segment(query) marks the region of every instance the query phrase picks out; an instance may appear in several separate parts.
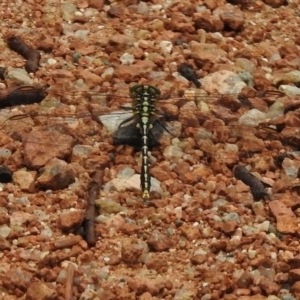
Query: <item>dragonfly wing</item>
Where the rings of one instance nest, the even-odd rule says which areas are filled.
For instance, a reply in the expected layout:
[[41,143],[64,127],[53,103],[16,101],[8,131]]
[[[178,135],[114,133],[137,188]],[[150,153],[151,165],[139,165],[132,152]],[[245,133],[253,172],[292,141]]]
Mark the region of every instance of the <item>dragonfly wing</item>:
[[[127,119],[128,119],[132,118],[133,114],[132,112],[121,111],[121,110],[111,114],[103,115],[96,117],[103,125],[107,130],[107,131],[111,133],[116,131],[118,130],[121,123]],[[126,127],[126,126],[127,125],[123,126]]]

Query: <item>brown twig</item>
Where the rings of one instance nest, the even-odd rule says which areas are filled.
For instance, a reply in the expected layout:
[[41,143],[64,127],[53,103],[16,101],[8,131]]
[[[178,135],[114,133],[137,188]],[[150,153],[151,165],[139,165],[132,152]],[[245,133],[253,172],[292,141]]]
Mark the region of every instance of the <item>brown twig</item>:
[[39,103],[45,98],[47,94],[46,90],[47,86],[42,87],[27,85],[23,85],[25,86],[21,86],[14,88],[10,89],[1,91],[0,94],[0,107],[1,109],[7,107],[19,105],[26,105],[34,103]]
[[65,237],[59,240],[54,241],[53,247],[55,250],[59,249],[70,248],[75,245],[79,243],[82,239],[82,237],[77,235],[71,235],[66,237]]
[[83,225],[84,237],[86,241],[90,247],[94,246],[96,244],[95,229],[94,224],[95,226],[95,201],[98,197],[100,189],[101,188],[104,174],[105,173],[101,170],[97,170],[94,174],[92,178],[92,180],[89,185],[88,194],[87,207],[84,221]]
[[26,44],[20,37],[16,36],[11,36],[7,38],[7,43],[10,49],[16,52],[24,57],[27,61],[25,64],[25,68],[28,73],[35,72],[38,70],[39,66],[39,62],[41,57],[39,51]]
[[264,197],[268,197],[268,195],[265,190],[262,182],[248,171],[245,167],[241,166],[236,166],[234,169],[234,176],[245,184],[249,186],[253,196],[254,200],[257,201],[264,198]]
[[65,293],[65,300],[72,300],[72,290],[74,275],[75,269],[74,264],[70,262],[68,265],[67,272],[66,284]]

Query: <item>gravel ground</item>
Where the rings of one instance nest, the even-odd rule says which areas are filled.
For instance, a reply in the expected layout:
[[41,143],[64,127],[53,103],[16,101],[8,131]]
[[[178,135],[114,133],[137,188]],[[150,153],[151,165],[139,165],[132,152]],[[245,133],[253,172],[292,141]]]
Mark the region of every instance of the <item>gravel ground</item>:
[[[9,1],[3,0],[0,4],[1,24],[0,65],[3,69],[0,98],[11,88],[20,85],[39,87],[49,85],[48,94],[43,103],[1,109],[0,160],[14,171],[12,183],[0,183],[0,299],[50,300],[55,299],[130,299],[273,300],[278,299],[287,300],[300,299],[299,206],[299,108],[300,57],[299,10],[297,0],[236,1],[167,1],[157,0],[141,2],[137,0],[113,1],[92,0],[70,1],[47,0]],[[152,205],[146,205],[140,197],[139,178],[141,163],[140,153],[128,146],[112,146],[110,119],[95,122],[95,115],[106,114],[128,102],[128,88],[132,83],[153,84],[162,91],[164,109],[175,118],[166,125],[172,131],[164,133],[157,148],[151,152],[153,187]],[[96,193],[95,245],[78,234],[85,215],[91,178],[96,168],[102,170],[100,194]],[[178,73],[178,65],[188,63],[193,67],[201,83],[200,89]],[[252,173],[244,175],[252,182],[255,175],[264,186],[247,186],[235,172],[237,165],[245,166]],[[26,48],[21,56],[8,46],[13,36],[18,36],[33,48]],[[215,97],[219,94],[244,93],[244,104],[233,96]],[[102,97],[101,92],[120,96]],[[257,91],[270,91],[260,97]],[[21,118],[19,114],[26,114],[32,117]],[[12,119],[2,124],[8,117],[17,116]],[[195,97],[199,92],[207,97]],[[178,98],[188,91],[185,98]]]

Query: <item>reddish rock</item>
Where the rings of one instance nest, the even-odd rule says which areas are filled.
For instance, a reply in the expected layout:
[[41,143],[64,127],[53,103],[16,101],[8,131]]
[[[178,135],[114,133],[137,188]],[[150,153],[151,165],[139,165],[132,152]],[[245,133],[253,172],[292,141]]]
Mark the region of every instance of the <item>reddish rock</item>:
[[226,235],[230,235],[234,233],[238,226],[237,222],[236,222],[233,220],[229,220],[229,221],[222,223],[221,228],[221,229]]
[[71,154],[73,139],[71,136],[62,133],[54,130],[35,129],[28,134],[27,138],[24,142],[24,156],[25,164],[30,168],[37,169],[43,166],[50,161],[54,157],[58,158],[62,158],[66,157]]
[[277,273],[275,276],[274,281],[279,284],[282,284],[288,282],[289,278],[289,274],[285,273]]
[[120,264],[122,262],[122,258],[117,254],[113,254],[109,256],[109,260],[104,262],[106,263],[104,264],[108,265],[112,265],[114,266]]
[[219,17],[226,27],[230,28],[233,30],[241,30],[245,22],[245,18],[242,11],[236,6],[234,6],[230,4],[225,4],[227,5],[221,6],[214,11],[214,15]]
[[134,160],[134,158],[132,157],[128,157],[128,155],[118,155],[115,157],[115,161],[118,165],[118,163],[128,164],[132,164]]
[[299,298],[300,294],[300,281],[295,282],[291,287],[290,290],[293,294],[294,292]]
[[289,264],[288,264],[284,262],[277,262],[273,265],[273,269],[274,268],[276,273],[281,273],[279,272],[285,273],[289,272],[290,268]]
[[102,82],[102,78],[99,76],[93,73],[87,69],[85,69],[80,72],[80,76],[84,79],[85,83],[91,88],[92,88],[98,85],[98,84]]
[[[96,50],[95,49],[94,45],[89,45],[81,39],[77,38],[74,38],[70,44],[70,48],[74,48],[79,53],[83,56],[87,55],[91,55],[95,53]],[[81,76],[85,78],[85,81],[87,81],[88,86],[92,88],[93,87],[95,86],[97,82],[100,78],[95,76],[99,76],[98,75],[87,70],[84,71],[86,72],[78,71],[77,75],[81,77]]]
[[162,272],[166,271],[168,267],[168,263],[165,255],[163,253],[162,255],[159,253],[154,253],[156,254],[152,254],[146,263],[146,267],[150,270],[151,269],[161,272]]
[[26,225],[30,222],[36,220],[36,216],[35,216],[32,214],[27,213],[22,211],[16,211],[11,214],[10,215],[10,225],[11,227],[15,226],[19,226]]
[[171,248],[174,247],[174,243],[171,237],[163,234],[156,230],[154,231],[153,231],[147,241],[149,247],[155,251],[167,251]]
[[257,152],[261,151],[266,148],[265,147],[264,141],[262,139],[258,138],[250,133],[247,137],[242,137],[240,141],[237,143],[240,148],[244,151],[249,152]]
[[15,171],[20,167],[22,167],[24,166],[24,162],[23,151],[17,150],[10,156],[5,160],[5,164],[10,170]]
[[177,173],[180,179],[184,179],[189,172],[190,174],[190,165],[188,163],[184,162],[179,162],[173,169],[173,171]]
[[287,176],[282,178],[281,178],[275,181],[275,183],[273,185],[273,192],[276,193],[283,193],[287,190],[292,186],[293,186],[294,180],[292,177]]
[[253,278],[251,274],[249,272],[245,271],[237,280],[236,282],[239,288],[244,289],[248,288],[253,282]]
[[56,279],[58,274],[57,273],[57,269],[56,272],[54,270],[46,268],[42,268],[42,269],[37,270],[37,274],[38,278],[42,278],[45,282],[54,282]]
[[146,244],[144,243],[139,243],[141,244],[135,243],[134,244],[131,240],[125,242],[122,244],[121,255],[121,260],[128,264],[135,264],[139,263],[141,258],[142,254],[145,254],[148,250],[148,248]]
[[118,34],[113,34],[115,35],[111,35],[111,36],[106,47],[107,52],[109,53],[113,53],[117,51],[124,51],[127,49],[128,45],[133,45],[134,42],[136,42],[136,39],[128,35]]
[[294,194],[284,194],[284,197],[280,199],[276,199],[279,200],[285,205],[288,207],[292,208],[300,206],[299,205],[300,201],[300,197],[298,195]]
[[54,78],[67,79],[71,81],[77,80],[76,79],[76,78],[73,73],[69,70],[65,69],[57,69],[55,70],[51,70],[51,74],[52,73]]
[[[8,224],[6,225],[8,225],[10,221],[10,218],[8,214],[3,212],[0,212],[0,225]],[[1,208],[2,206],[2,205],[0,205]],[[3,206],[4,207],[4,204]]]
[[160,167],[156,166],[151,169],[151,175],[156,178],[156,179],[160,181],[164,181],[170,179],[170,170],[164,170]]
[[211,249],[212,253],[216,253],[220,251],[226,251],[227,243],[227,241],[225,240],[218,240],[214,242],[211,245]]
[[125,6],[119,5],[112,5],[114,6],[110,6],[109,10],[107,12],[110,17],[115,17],[120,18],[125,16],[128,12],[124,7]]
[[138,225],[130,223],[125,222],[122,226],[121,228],[122,232],[130,236],[133,235],[133,234],[138,232],[140,228]]
[[110,166],[111,160],[109,156],[107,155],[100,155],[102,156],[97,155],[97,156],[92,157],[84,160],[84,164],[83,164],[86,169],[91,169],[96,165],[100,167],[98,168],[102,168],[104,169]]
[[[0,195],[0,207],[6,207],[8,203],[8,201],[7,197],[6,197],[2,195]],[[1,216],[0,214],[0,218],[1,220]]]
[[[231,71],[225,70],[220,70],[210,74],[202,79],[201,82],[203,89],[209,93],[213,94],[217,93],[224,94],[232,93],[234,89],[237,93],[243,89],[246,85],[237,74]],[[211,47],[210,45],[205,47],[206,44],[199,44],[197,43],[195,48],[197,52],[195,54],[202,57],[202,56],[209,62],[217,63],[216,61],[226,57],[226,53],[215,46]],[[238,108],[238,103],[234,100],[229,98],[225,101],[231,104],[234,108]],[[220,116],[222,113],[225,118],[227,113],[222,104],[222,108],[217,111]],[[228,128],[220,126],[220,128],[225,129],[224,135],[229,133]],[[217,55],[213,58],[210,58],[211,55]],[[249,133],[249,127],[246,132]],[[241,136],[245,136],[243,134],[243,130]],[[208,58],[205,58],[206,53]],[[242,127],[238,128],[239,129],[244,129]],[[223,101],[223,98],[219,100]]]
[[158,67],[162,67],[164,65],[166,58],[161,55],[158,53],[151,53],[148,58],[150,60],[154,62]]
[[260,267],[261,266],[265,268],[271,268],[273,264],[273,261],[269,258],[264,255],[259,255],[259,256],[251,260],[250,265],[255,269]]
[[27,290],[26,295],[26,300],[53,300],[57,299],[58,295],[56,291],[56,290],[53,289],[48,287],[47,285],[42,282],[35,282],[31,283]]
[[137,295],[140,295],[146,292],[148,292],[153,296],[155,296],[159,294],[166,286],[170,284],[168,280],[163,279],[162,277],[158,276],[154,279],[152,279],[140,276],[136,276],[136,277],[128,279],[128,285],[129,289],[135,291]]
[[204,10],[206,11],[194,13],[193,18],[194,25],[196,29],[202,29],[206,31],[207,32],[215,32],[222,31],[224,27],[224,23],[222,22],[218,16],[212,15],[210,11],[208,10]]
[[165,27],[169,29],[171,29],[176,32],[192,33],[195,32],[195,27],[194,27],[192,22],[190,22],[189,18],[188,18],[183,14],[181,12],[177,12],[172,14],[170,19],[168,20],[164,20]]
[[241,296],[237,299],[240,300],[267,300],[267,297],[264,296],[260,294],[256,294],[252,296]]
[[294,282],[299,281],[300,281],[300,269],[291,269],[289,272],[289,280],[294,283]]
[[187,0],[183,0],[181,1],[177,1],[173,2],[171,6],[170,7],[170,11],[175,12],[181,12],[184,16],[188,16],[188,17],[192,16],[195,11],[195,9],[194,4]]
[[298,255],[288,260],[288,264],[291,269],[299,269],[300,267],[300,255]]
[[267,216],[266,210],[262,201],[257,201],[252,204],[253,213],[254,212],[256,216],[260,216],[265,217]]
[[298,175],[297,174],[300,167],[300,161],[294,160],[295,159],[285,158],[282,163],[282,167],[286,174],[287,175],[294,178],[297,178]]
[[199,125],[199,121],[195,114],[197,107],[196,107],[194,102],[187,102],[187,103],[183,105],[180,109],[179,121],[181,122],[182,126],[187,127],[198,127]]
[[19,186],[20,186],[21,190],[27,192],[34,192],[35,188],[35,180],[36,172],[29,172],[24,170],[20,170],[13,173],[13,182]]
[[89,7],[97,9],[99,11],[101,11],[103,8],[104,4],[104,0],[88,0],[88,3]]
[[286,0],[264,0],[264,2],[274,8],[277,8],[281,6],[286,4]]
[[125,7],[126,5],[126,7],[132,5],[136,5],[140,2],[137,0],[125,0],[121,1],[118,2],[122,3]]
[[149,292],[145,292],[147,293],[143,293],[139,298],[141,300],[152,300],[153,298]]
[[219,3],[218,1],[214,0],[206,0],[204,4],[210,11],[213,11],[218,7]]
[[1,251],[5,250],[9,250],[11,249],[11,245],[9,241],[4,238],[0,236],[0,249]]
[[[248,204],[249,203],[247,206],[251,206],[253,204],[254,200],[253,201],[253,196],[250,192],[248,193],[242,192],[244,193],[238,193],[234,190],[233,191],[233,192],[228,193],[227,197],[229,200],[230,201],[236,203],[243,203],[246,207],[246,203]],[[232,188],[234,189],[234,187]]]
[[[249,98],[249,105],[252,107],[261,111],[267,111],[268,107],[267,103],[263,100],[265,99],[257,98],[257,97],[255,98]],[[264,167],[264,171],[266,171],[268,170],[267,165],[266,163],[262,162]],[[262,170],[262,166],[260,169],[255,168],[257,171]],[[253,72],[255,72],[254,70]]]
[[11,269],[2,276],[2,283],[3,287],[7,289],[12,295],[14,291],[13,290],[18,289],[22,291],[26,291],[27,287],[33,276],[33,274],[19,268],[12,267]]
[[84,212],[83,211],[75,210],[77,211],[73,211],[65,212],[61,213],[59,217],[59,225],[62,231],[66,231],[68,232],[72,231],[76,231],[81,224],[82,224],[84,216]]
[[192,226],[193,225],[183,224],[180,228],[182,235],[190,241],[196,240],[200,239],[201,235],[199,230],[198,227]]
[[[282,137],[285,139],[290,141],[294,139],[295,143],[298,142],[299,142],[299,137],[297,135],[297,128],[287,126],[289,127],[285,127],[281,132]],[[289,182],[289,180],[287,179],[293,180],[293,177],[290,177],[288,176],[283,179],[285,179],[287,183],[286,186]],[[297,123],[300,121],[298,120],[296,121],[298,121]],[[292,122],[295,123],[297,122]]]
[[289,208],[280,201],[279,200],[269,201],[269,206],[272,213],[275,217],[277,222],[277,230],[282,233],[287,234],[291,233],[291,234],[296,232],[298,228],[298,220],[291,209],[292,208]]
[[138,59],[143,59],[145,55],[144,51],[140,48],[136,48],[132,54],[134,57],[134,58],[140,60]]
[[[174,20],[171,20],[171,22],[170,26],[174,31],[181,32],[186,32],[191,33],[195,32],[195,27],[190,22],[184,23],[185,22],[178,23]],[[167,25],[166,27],[168,27]]]
[[204,165],[197,165],[199,166],[194,166],[192,171],[190,172],[190,176],[186,176],[188,177],[186,178],[190,180],[185,182],[189,184],[194,184],[199,182],[199,178],[204,178],[208,177],[212,173],[211,169],[207,167]]
[[116,68],[115,72],[115,76],[117,76],[122,79],[126,82],[132,82],[137,81],[142,77],[146,77],[148,76],[150,72],[154,71],[156,66],[155,66],[154,62],[153,62],[149,60],[142,60],[133,65],[120,65]]
[[239,288],[235,290],[234,293],[235,295],[240,297],[243,296],[249,296],[251,294],[251,290],[246,288]]
[[0,146],[2,147],[12,142],[13,140],[12,138],[7,135],[3,132],[0,132]]
[[38,184],[43,188],[57,190],[63,189],[67,187],[71,184],[75,182],[76,172],[72,166],[72,165],[68,164],[64,161],[56,158],[52,158],[46,165],[37,180]]
[[46,34],[42,34],[37,44],[37,48],[46,52],[51,52],[53,50],[54,46],[54,40],[50,35]]
[[30,235],[32,236],[28,236],[20,237],[18,239],[18,246],[23,247],[27,246],[29,244],[36,244],[36,236],[34,236]]
[[154,199],[150,201],[152,202],[150,203],[152,203],[154,207],[159,208],[167,207],[165,206],[168,205],[168,199]]
[[209,68],[223,59],[226,58],[227,54],[226,52],[220,49],[217,45],[213,44],[204,43],[200,43],[193,41],[189,43],[191,50],[191,55],[195,62],[200,65],[205,66],[205,68]]
[[208,257],[206,255],[202,255],[198,254],[199,255],[195,255],[191,257],[191,263],[195,265],[200,265],[207,261]]
[[260,280],[259,286],[263,292],[264,292],[268,295],[277,295],[281,287],[281,286],[277,284],[271,280],[264,277]]
[[[290,264],[291,261],[295,260],[294,261],[295,265],[290,265],[291,269],[294,269],[299,268],[298,262],[299,264],[299,259],[294,260],[294,255],[294,253],[288,250],[285,251],[283,251],[279,252],[278,256],[278,260],[280,261],[287,262]],[[283,244],[284,243],[280,244],[283,245]]]

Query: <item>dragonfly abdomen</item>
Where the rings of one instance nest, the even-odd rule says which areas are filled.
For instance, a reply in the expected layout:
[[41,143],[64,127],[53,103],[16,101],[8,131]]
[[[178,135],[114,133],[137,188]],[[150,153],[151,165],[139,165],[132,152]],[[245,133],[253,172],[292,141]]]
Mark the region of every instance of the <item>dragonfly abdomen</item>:
[[156,102],[160,94],[160,90],[155,87],[151,86],[143,85],[136,85],[131,88],[130,93],[134,101],[133,106],[133,110],[136,117],[137,122],[136,126],[139,128],[141,135],[142,143],[142,158],[141,179],[141,183],[142,195],[143,199],[149,199],[150,195],[151,182],[151,178],[149,168],[150,168],[149,151],[150,144],[149,143],[149,137],[151,133],[153,126],[152,122],[153,117],[156,113]]

